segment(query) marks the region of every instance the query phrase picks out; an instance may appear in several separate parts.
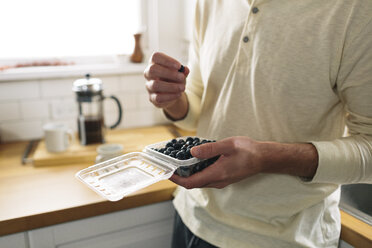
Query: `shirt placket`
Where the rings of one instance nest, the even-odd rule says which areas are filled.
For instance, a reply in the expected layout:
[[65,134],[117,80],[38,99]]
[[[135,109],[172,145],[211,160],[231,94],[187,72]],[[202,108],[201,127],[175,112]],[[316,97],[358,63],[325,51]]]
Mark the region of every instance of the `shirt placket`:
[[260,11],[259,6],[259,1],[255,0],[251,1],[250,0],[251,4],[249,8],[244,26],[242,32],[240,39],[237,68],[239,70],[247,70],[247,66],[250,62],[252,58],[253,46],[253,41],[255,38],[255,31],[257,27],[257,23]]

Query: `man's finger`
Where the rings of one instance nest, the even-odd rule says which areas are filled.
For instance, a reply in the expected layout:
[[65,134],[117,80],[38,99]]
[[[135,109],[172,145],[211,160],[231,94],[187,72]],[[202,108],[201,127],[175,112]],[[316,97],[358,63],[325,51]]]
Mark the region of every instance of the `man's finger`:
[[213,188],[222,189],[226,187],[227,185],[228,187],[228,183],[227,182],[219,181],[221,182],[216,182],[209,184],[206,185],[202,188]]
[[182,93],[185,89],[185,84],[181,83],[170,83],[165,81],[157,80],[146,81],[146,87],[149,92],[153,93]]
[[186,188],[187,189],[198,188],[202,188],[208,185],[213,185],[214,183],[218,183],[224,179],[221,177],[218,163],[222,163],[218,159],[215,163],[201,171],[194,174],[188,177],[182,177],[174,174],[170,179],[172,181],[177,184]]
[[181,63],[176,60],[173,58],[163,53],[159,52],[154,52],[151,58],[151,62],[157,64],[173,69],[178,71],[181,67]]
[[151,102],[158,105],[159,104],[167,103],[168,102],[178,99],[181,95],[181,93],[174,93],[172,94],[168,93],[164,93],[160,94],[152,93],[149,97]]
[[187,78],[188,74],[189,76],[190,70],[187,66],[183,67],[185,68],[183,74],[184,72],[184,74]]
[[192,175],[188,177],[182,177],[175,174],[171,176],[170,180],[178,185],[179,185],[187,189],[200,188],[201,188],[208,184],[212,183],[206,174],[206,169],[202,171],[204,172],[199,172]]
[[182,83],[184,82],[186,78],[185,74],[179,72],[168,68],[158,64],[153,64],[149,66],[148,66],[145,72],[145,75],[148,80],[151,79],[164,79],[164,81],[174,82],[178,82]]
[[229,154],[233,147],[229,139],[225,139],[220,141],[202,144],[203,145],[196,146],[191,149],[191,154],[195,157],[203,159],[211,158],[220,155],[225,154]]

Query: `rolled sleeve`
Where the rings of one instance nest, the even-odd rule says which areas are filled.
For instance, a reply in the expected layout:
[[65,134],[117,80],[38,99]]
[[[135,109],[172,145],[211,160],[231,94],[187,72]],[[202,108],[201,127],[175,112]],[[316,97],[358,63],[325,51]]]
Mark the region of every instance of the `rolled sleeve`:
[[372,183],[372,178],[371,149],[372,139],[365,137],[360,136],[356,137],[350,137],[328,142],[311,142],[317,148],[319,160],[317,171],[313,179],[308,182],[317,183],[331,183],[340,184],[363,183]]
[[372,41],[372,21],[369,21],[362,30],[350,43],[346,44],[339,73],[337,85],[337,92],[344,107],[346,114],[346,123],[350,136],[331,141],[315,141],[311,143],[317,148],[319,158],[317,171],[310,183],[333,183],[340,184],[363,183],[372,183]]

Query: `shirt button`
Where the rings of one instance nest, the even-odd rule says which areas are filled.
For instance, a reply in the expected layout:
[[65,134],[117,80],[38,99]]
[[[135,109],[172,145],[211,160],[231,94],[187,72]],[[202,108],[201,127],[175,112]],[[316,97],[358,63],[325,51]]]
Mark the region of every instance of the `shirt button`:
[[254,7],[252,10],[253,13],[255,14],[260,10],[256,7]]
[[249,41],[249,37],[248,36],[244,36],[243,41],[245,43],[247,43]]

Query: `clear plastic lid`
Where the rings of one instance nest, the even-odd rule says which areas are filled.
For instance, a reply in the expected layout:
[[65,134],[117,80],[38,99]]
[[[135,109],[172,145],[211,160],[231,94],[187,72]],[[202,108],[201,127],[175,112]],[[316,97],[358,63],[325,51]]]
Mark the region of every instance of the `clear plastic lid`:
[[129,194],[162,180],[169,179],[176,169],[177,168],[173,166],[144,153],[138,152],[135,152],[126,154],[89,167],[78,172],[75,176],[98,194],[111,201],[118,201]]
[[[135,152],[126,154],[91,166],[76,173],[76,177],[100,195],[111,201],[116,201],[121,199],[129,194],[146,187],[159,181],[168,179],[175,173],[183,177],[188,177],[195,173],[204,169],[215,161],[217,157],[206,160],[202,160],[193,157],[185,160],[177,159],[159,152],[154,149],[164,148],[170,140],[146,146],[143,152]],[[176,139],[177,140],[184,139],[188,137],[181,137]]]

